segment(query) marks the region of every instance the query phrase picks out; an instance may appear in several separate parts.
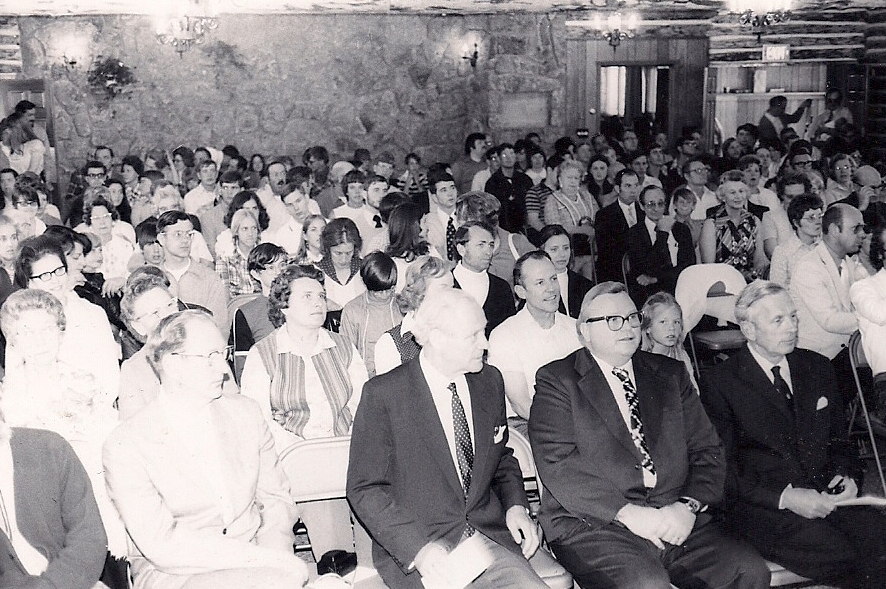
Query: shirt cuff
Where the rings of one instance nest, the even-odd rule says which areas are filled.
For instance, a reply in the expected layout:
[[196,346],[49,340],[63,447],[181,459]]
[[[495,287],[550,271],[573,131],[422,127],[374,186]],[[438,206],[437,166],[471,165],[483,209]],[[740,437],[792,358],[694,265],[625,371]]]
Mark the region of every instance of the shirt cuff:
[[782,492],[779,499],[778,509],[781,510],[786,509],[785,504],[784,506],[785,500],[785,496],[786,492],[793,489],[792,483],[791,485],[790,482]]

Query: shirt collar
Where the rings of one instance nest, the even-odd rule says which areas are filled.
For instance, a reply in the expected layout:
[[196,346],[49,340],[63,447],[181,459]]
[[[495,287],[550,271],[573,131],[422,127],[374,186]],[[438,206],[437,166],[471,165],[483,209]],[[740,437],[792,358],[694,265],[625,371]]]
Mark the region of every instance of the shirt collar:
[[753,345],[749,343],[748,348],[752,356],[764,372],[770,381],[773,381],[774,377],[772,370],[773,366],[778,366],[780,369],[780,373],[785,380],[787,380],[789,376],[789,366],[785,355],[783,356],[780,362],[774,365],[772,362],[760,355]]
[[[290,353],[300,355],[296,352],[294,343],[284,325],[278,329],[275,336],[277,339],[277,353]],[[320,328],[317,341],[313,349],[308,357],[312,356],[326,349],[335,347],[335,343],[329,334],[326,329]]]

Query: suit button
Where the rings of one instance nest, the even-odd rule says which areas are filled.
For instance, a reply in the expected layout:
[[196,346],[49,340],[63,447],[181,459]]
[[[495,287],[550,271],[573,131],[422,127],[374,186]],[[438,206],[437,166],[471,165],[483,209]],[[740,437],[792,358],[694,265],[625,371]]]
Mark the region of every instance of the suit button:
[[222,534],[225,535],[226,535],[227,531],[227,528],[225,528],[222,530]]

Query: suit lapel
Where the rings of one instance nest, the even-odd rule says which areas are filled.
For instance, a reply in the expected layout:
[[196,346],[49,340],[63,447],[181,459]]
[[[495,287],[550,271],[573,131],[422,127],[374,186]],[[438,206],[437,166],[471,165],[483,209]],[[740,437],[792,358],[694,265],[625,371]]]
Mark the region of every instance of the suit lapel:
[[474,447],[474,461],[472,471],[472,483],[469,491],[468,500],[472,502],[477,500],[478,480],[481,474],[485,472],[486,465],[491,448],[490,436],[493,431],[494,427],[502,424],[490,424],[492,416],[483,401],[487,383],[481,373],[469,373],[465,375],[471,397],[472,416],[474,437],[473,443]]
[[831,281],[833,291],[840,303],[842,310],[847,311],[851,310],[847,289],[843,288],[843,284],[839,270],[835,262],[825,246],[822,242],[817,248],[818,254],[827,271]]
[[410,382],[413,388],[414,413],[415,421],[424,433],[422,439],[437,462],[440,469],[444,474],[445,478],[457,493],[464,494],[459,474],[452,459],[451,451],[447,440],[428,385],[420,366],[419,360],[415,359],[409,363],[410,375]]
[[[739,371],[739,378],[748,383],[748,394],[757,394],[771,407],[778,411],[792,428],[794,427],[794,418],[786,403],[781,400],[773,384],[745,345],[738,353]],[[794,379],[792,370],[792,381]]]
[[636,384],[639,408],[645,436],[649,449],[653,448],[655,443],[661,436],[662,413],[661,397],[655,392],[663,389],[664,385],[659,380],[656,375],[646,363],[641,355],[634,355],[633,362],[633,367]]
[[611,389],[599,366],[587,350],[585,348],[576,358],[575,368],[580,377],[577,383],[579,389],[597,413],[611,434],[628,450],[633,453],[638,453],[613,396]]

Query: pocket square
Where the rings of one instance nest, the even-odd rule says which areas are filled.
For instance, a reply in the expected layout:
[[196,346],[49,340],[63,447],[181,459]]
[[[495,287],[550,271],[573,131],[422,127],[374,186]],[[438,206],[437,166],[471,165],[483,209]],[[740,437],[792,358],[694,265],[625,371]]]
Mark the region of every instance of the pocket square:
[[503,441],[504,435],[507,430],[508,425],[504,424],[506,425],[496,426],[494,430],[493,440],[493,444],[497,444]]
[[825,396],[821,396],[818,400],[817,403],[816,410],[820,410],[825,408],[829,405],[828,400]]

